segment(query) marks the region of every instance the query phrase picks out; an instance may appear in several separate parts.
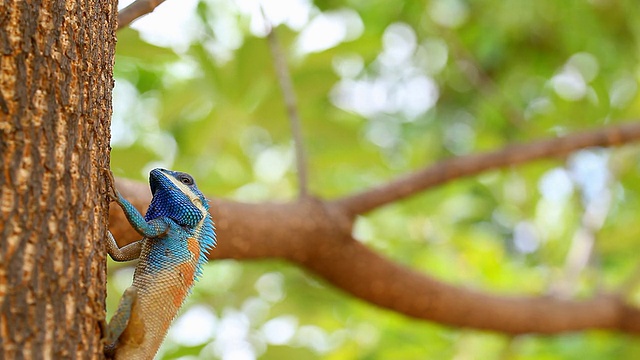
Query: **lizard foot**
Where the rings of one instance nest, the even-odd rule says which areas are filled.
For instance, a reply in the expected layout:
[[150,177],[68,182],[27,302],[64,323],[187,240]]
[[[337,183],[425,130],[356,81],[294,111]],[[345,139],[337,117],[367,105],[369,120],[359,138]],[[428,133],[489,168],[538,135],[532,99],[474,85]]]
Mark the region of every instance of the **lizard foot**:
[[109,168],[104,168],[103,170],[105,174],[107,186],[107,191],[102,195],[107,195],[110,201],[117,201],[119,197],[118,191],[115,187],[115,181],[112,173]]

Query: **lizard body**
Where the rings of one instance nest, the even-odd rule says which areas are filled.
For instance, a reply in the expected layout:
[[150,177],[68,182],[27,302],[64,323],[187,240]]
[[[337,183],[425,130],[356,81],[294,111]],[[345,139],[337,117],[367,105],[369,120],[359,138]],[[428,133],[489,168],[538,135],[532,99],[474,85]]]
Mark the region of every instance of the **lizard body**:
[[207,260],[207,252],[216,245],[214,224],[208,210],[208,202],[189,174],[162,169],[153,169],[150,175],[150,184],[153,198],[144,217],[114,189],[111,195],[123,210],[130,223],[144,238],[119,249],[112,235],[108,233],[107,249],[111,257],[118,262],[140,259],[134,273],[133,284],[124,293],[117,310],[108,325],[106,340],[106,351],[116,359],[153,359],[177,313],[197,278],[201,275],[203,265]]

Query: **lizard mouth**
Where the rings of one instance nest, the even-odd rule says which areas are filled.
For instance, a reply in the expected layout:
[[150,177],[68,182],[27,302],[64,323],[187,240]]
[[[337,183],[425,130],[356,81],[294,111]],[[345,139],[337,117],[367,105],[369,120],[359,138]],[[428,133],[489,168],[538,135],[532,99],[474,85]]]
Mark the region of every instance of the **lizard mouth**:
[[152,194],[155,194],[159,186],[161,186],[162,182],[167,181],[164,174],[162,174],[168,170],[157,168],[153,169],[150,173],[149,181]]

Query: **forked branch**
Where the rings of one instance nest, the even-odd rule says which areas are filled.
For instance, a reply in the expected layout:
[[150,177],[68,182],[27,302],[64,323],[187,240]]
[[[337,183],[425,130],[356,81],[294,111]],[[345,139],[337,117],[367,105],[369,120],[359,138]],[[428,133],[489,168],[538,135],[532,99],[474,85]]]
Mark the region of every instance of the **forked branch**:
[[[348,226],[343,226],[346,215],[326,204],[311,197],[300,201],[282,204],[246,204],[212,198],[212,211],[218,231],[219,245],[211,254],[211,259],[253,259],[276,258],[288,260],[310,270],[342,290],[369,303],[412,317],[454,326],[490,330],[507,334],[540,333],[550,334],[589,329],[608,329],[634,333],[640,333],[640,310],[624,303],[614,296],[598,295],[591,299],[582,301],[564,300],[546,296],[503,296],[489,294],[459,286],[453,286],[398,264],[376,253],[352,238]],[[139,209],[146,207],[150,199],[148,185],[118,179],[118,190]],[[110,229],[117,239],[136,240],[139,235],[132,229],[120,211],[114,207],[110,214]]]
[[[459,286],[450,285],[386,259],[350,237],[353,210],[366,208],[355,201],[356,207],[343,207],[350,202],[327,202],[309,197],[302,201],[280,204],[246,204],[218,199],[212,200],[212,214],[216,220],[220,241],[219,246],[211,255],[212,259],[232,258],[241,259],[279,258],[288,260],[314,272],[335,286],[360,299],[408,316],[454,326],[490,330],[509,334],[538,333],[550,334],[589,329],[607,329],[640,334],[640,310],[625,303],[613,295],[595,295],[592,299],[583,301],[565,300],[547,296],[530,297],[493,295]],[[464,157],[439,164],[435,173],[444,173],[435,180],[423,179],[409,191],[402,193],[407,196],[434,185],[496,167],[511,165],[551,156],[559,156],[586,147],[619,145],[640,139],[640,122],[585,133],[570,135],[561,138],[514,146],[489,154]],[[148,185],[119,180],[118,187],[122,194],[140,209],[146,207],[150,199]],[[110,227],[117,239],[127,239],[121,246],[139,237],[115,208],[110,217]],[[381,204],[378,191],[359,193],[360,199],[374,198],[364,204]],[[393,192],[393,185],[396,181],[379,187]],[[395,192],[391,199],[399,199]],[[447,170],[447,163],[454,168]],[[406,181],[414,181],[410,175]]]

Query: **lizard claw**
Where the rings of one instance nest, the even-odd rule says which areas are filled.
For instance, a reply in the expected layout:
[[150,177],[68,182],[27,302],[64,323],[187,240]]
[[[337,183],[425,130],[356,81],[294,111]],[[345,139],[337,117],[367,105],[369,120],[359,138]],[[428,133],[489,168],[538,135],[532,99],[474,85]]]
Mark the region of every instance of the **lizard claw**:
[[115,187],[115,181],[112,173],[109,169],[105,168],[103,170],[105,174],[107,185],[107,190],[105,194],[106,195],[107,195],[110,201],[117,201],[119,197],[119,193]]

